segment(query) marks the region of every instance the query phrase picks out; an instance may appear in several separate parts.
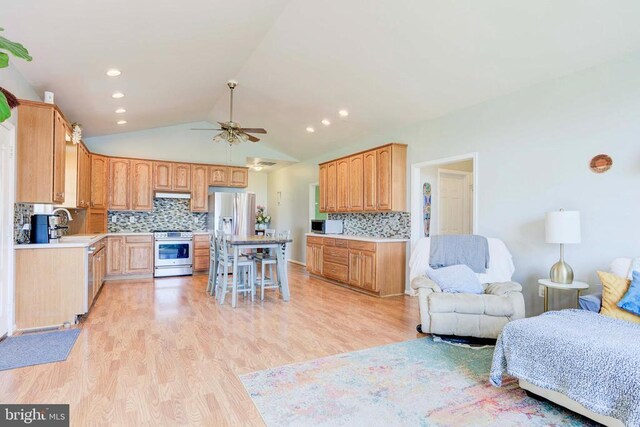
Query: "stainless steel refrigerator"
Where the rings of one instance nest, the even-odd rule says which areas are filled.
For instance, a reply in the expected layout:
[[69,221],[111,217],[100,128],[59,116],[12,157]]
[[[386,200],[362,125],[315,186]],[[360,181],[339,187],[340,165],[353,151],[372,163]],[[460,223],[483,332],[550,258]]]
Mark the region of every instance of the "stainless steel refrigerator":
[[225,234],[242,235],[255,235],[255,214],[256,210],[255,203],[255,193],[238,192],[231,189],[216,189],[217,191],[209,193],[208,200],[208,209],[207,226],[210,232],[217,230],[223,230]]

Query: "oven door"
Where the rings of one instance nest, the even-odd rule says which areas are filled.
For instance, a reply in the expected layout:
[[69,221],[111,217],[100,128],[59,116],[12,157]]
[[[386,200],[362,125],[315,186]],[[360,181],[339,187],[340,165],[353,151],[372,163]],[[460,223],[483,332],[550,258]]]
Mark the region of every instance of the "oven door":
[[157,240],[155,243],[155,267],[161,267],[192,265],[192,246],[193,244],[191,240]]

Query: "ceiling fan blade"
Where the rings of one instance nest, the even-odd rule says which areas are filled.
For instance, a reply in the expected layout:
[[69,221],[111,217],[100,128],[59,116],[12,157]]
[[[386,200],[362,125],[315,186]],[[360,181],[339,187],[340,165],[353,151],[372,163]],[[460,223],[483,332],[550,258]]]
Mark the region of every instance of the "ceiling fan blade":
[[244,133],[247,137],[249,140],[250,141],[255,143],[256,142],[260,141],[260,139],[254,136],[250,135],[246,133]]
[[221,131],[224,129],[213,129],[197,128],[192,128],[189,130],[206,131]]
[[262,134],[266,134],[267,132],[265,129],[261,128],[242,128],[243,133],[244,132],[257,133]]
[[228,123],[221,122],[217,122],[221,127],[221,128],[225,129],[229,129],[230,127]]

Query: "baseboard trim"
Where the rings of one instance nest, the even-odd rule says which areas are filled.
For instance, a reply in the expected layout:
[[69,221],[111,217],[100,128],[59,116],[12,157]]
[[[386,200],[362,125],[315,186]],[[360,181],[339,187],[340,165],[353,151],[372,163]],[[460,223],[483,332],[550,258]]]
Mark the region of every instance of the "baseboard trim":
[[307,267],[306,266],[306,263],[301,262],[296,260],[290,259],[286,261],[288,261],[288,262],[296,264],[303,266]]

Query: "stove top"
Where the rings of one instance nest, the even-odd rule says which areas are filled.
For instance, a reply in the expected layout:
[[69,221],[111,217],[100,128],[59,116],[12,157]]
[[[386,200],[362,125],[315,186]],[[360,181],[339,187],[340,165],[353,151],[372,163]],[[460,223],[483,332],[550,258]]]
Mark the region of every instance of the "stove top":
[[189,230],[154,230],[154,236],[156,240],[163,239],[172,238],[176,238],[191,239],[193,235],[193,232]]
[[161,233],[178,232],[182,233],[185,232],[191,232],[191,230],[179,230],[172,229],[168,230],[153,230],[153,233]]

